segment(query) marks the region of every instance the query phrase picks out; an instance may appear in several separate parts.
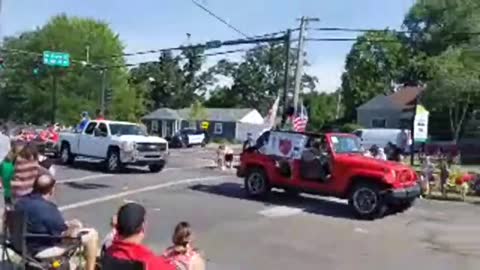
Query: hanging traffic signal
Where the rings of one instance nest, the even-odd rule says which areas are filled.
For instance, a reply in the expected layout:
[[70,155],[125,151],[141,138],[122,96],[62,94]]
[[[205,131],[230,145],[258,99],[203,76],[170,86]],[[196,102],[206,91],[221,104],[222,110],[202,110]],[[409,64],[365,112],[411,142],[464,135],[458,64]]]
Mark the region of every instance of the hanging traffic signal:
[[41,57],[40,57],[36,59],[34,63],[33,70],[32,68],[32,73],[36,76],[38,76],[40,73],[42,65],[43,58]]
[[105,102],[106,104],[110,104],[112,102],[113,94],[113,89],[111,88],[107,88],[105,92]]

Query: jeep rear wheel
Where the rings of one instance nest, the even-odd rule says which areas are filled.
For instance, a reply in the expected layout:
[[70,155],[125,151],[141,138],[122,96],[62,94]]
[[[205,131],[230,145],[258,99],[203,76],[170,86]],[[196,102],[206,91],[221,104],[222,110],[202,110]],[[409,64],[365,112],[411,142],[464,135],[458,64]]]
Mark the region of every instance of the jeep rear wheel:
[[265,172],[262,168],[253,168],[249,169],[245,177],[245,188],[246,192],[249,197],[262,198],[267,196],[271,189]]
[[356,216],[361,219],[366,219],[370,220],[382,217],[385,213],[387,209],[384,199],[380,191],[381,191],[378,185],[366,182],[361,182],[354,186],[350,195],[349,202],[350,207],[353,209]]

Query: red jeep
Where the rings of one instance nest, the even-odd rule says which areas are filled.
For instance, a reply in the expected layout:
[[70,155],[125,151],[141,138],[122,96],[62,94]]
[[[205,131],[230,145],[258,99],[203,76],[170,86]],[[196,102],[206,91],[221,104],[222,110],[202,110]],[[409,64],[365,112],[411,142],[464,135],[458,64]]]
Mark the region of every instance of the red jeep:
[[281,188],[288,192],[296,193],[301,192],[348,199],[349,205],[360,219],[373,219],[383,216],[389,208],[398,211],[406,210],[420,194],[420,187],[417,182],[417,174],[409,167],[399,163],[374,159],[363,155],[359,139],[355,135],[341,133],[313,134],[279,131],[266,131],[257,141],[257,145],[244,150],[241,155],[241,163],[237,171],[237,176],[245,178],[245,189],[248,196],[255,197],[265,197],[272,188]]

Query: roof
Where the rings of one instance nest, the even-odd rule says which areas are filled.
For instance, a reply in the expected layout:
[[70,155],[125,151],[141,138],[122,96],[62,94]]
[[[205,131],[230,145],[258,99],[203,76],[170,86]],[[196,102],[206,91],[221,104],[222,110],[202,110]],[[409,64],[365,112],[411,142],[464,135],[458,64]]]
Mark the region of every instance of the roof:
[[357,110],[372,110],[390,108],[400,109],[401,110],[413,108],[414,104],[413,104],[418,95],[426,89],[422,87],[402,87],[394,93],[387,96],[383,95],[379,95],[368,101],[362,105],[357,108]]
[[143,117],[143,119],[167,119],[172,120],[181,119],[180,115],[178,114],[176,110],[171,109],[167,108],[160,108],[150,113]]
[[[206,116],[206,120],[212,121],[227,122],[235,122],[239,121],[251,112],[255,110],[250,108],[205,108]],[[142,118],[144,119],[164,119],[181,120],[188,119],[190,112],[190,108],[186,108],[177,110],[166,108],[160,108]]]
[[423,87],[403,87],[403,88],[388,96],[387,97],[388,99],[396,105],[402,108],[406,108],[411,106],[408,105],[413,105],[414,102],[417,97],[424,89]]

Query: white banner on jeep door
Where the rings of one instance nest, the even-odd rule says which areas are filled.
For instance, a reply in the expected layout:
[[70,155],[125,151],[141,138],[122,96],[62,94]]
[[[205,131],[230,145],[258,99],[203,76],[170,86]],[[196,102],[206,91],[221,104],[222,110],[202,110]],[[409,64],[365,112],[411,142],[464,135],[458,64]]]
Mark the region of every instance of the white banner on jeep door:
[[296,159],[300,159],[305,146],[307,140],[307,136],[303,135],[304,134],[281,132],[271,132],[266,153],[268,155],[272,155],[289,158]]

